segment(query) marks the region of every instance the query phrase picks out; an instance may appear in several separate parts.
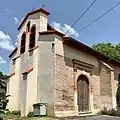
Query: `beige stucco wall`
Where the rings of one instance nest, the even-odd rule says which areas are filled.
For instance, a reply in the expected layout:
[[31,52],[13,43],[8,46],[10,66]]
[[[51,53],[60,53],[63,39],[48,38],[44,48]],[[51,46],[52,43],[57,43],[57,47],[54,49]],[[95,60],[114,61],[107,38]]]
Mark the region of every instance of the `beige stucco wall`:
[[40,36],[39,43],[38,43],[40,47],[39,48],[39,54],[38,52],[39,59],[38,57],[39,62],[37,63],[39,63],[38,68],[38,80],[37,89],[38,87],[37,92],[37,101],[43,103],[47,103],[47,111],[48,115],[54,115],[54,52],[52,48],[52,43],[54,43],[55,37],[54,33],[53,35],[44,35]]
[[[34,25],[36,25],[36,37],[35,35],[36,41],[36,45],[39,39],[39,32],[46,31],[47,31],[48,16],[42,13],[35,13],[37,14],[30,15],[24,23],[19,32],[18,39],[18,55],[20,55],[20,49],[21,41],[21,37],[24,32],[26,32],[26,27],[29,20],[30,22],[30,28]],[[27,33],[27,36],[28,40],[27,38],[26,42],[29,42],[29,38],[28,36],[30,33],[31,32]],[[27,44],[26,49],[26,53],[28,51],[29,47]]]
[[18,58],[17,60],[16,58],[15,72],[15,76],[14,74],[11,78],[10,76],[10,79],[8,83],[8,87],[7,94],[12,96],[9,97],[8,109],[11,110],[19,110],[20,108],[19,100],[20,100],[19,88],[19,84],[20,80],[19,82],[20,78],[19,80],[20,68],[20,58]]
[[38,51],[39,48],[33,51],[33,71],[32,71],[28,74],[27,81],[27,87],[26,102],[26,116],[29,112],[33,111],[33,104],[37,103],[37,81],[38,67],[38,53],[39,49]]
[[[30,32],[26,33],[26,46],[25,53],[21,55],[20,54],[21,37],[24,32],[26,32],[26,26],[29,20],[30,22],[30,27],[31,29],[32,25],[36,25],[36,37],[35,35],[36,41],[36,47],[38,44],[39,36],[39,32],[42,31],[47,31],[47,24],[48,20],[47,18],[48,16],[40,12],[29,16],[19,31],[18,38],[18,49],[16,53],[11,57],[11,61],[12,61],[12,59],[17,57],[20,56],[20,57],[16,59],[15,70],[15,75],[11,77],[10,78],[8,85],[9,86],[7,92],[8,90],[8,94],[12,95],[11,96],[9,99],[10,102],[9,103],[8,108],[11,110],[21,110],[21,114],[22,116],[26,116],[29,111],[32,111],[32,105],[36,103],[37,101],[37,84],[38,64],[38,54],[39,48],[38,48],[33,51],[33,56],[32,54],[33,60],[32,59],[33,63],[32,65],[30,58],[31,59],[29,55],[30,54],[28,50],[29,50],[29,38]],[[32,70],[28,75],[26,80],[23,80],[23,74],[21,74],[31,68],[33,68],[33,72]],[[11,62],[10,63],[10,69],[11,67]]]

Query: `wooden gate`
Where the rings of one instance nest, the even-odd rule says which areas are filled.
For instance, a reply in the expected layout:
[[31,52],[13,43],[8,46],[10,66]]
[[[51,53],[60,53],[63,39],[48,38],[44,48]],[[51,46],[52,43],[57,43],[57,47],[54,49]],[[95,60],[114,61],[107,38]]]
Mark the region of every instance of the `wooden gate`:
[[79,76],[79,77],[77,81],[77,98],[78,108],[79,112],[84,112],[89,111],[89,83],[87,78],[83,75]]

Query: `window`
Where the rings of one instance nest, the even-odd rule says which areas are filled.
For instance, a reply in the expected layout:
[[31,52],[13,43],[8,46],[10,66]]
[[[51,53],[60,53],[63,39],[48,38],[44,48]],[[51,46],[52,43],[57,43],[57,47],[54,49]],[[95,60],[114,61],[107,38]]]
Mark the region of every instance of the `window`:
[[15,72],[15,67],[16,59],[13,59],[12,62],[12,71],[11,69],[12,73]]
[[26,34],[24,32],[21,38],[21,45],[20,52],[22,55],[25,51],[26,38]]
[[35,24],[31,29],[30,38],[29,45],[29,49],[31,49],[35,47],[35,37],[36,29]]
[[27,24],[26,32],[29,32],[30,30],[30,20]]
[[23,75],[23,80],[27,80],[27,75],[29,74],[26,73],[24,74]]

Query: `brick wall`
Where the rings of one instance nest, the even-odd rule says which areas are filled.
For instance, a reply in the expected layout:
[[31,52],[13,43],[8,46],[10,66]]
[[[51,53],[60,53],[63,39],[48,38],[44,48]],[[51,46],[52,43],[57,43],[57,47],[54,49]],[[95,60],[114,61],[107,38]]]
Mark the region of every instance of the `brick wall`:
[[100,66],[100,96],[101,100],[100,98],[101,103],[101,107],[105,107],[110,108],[112,107],[112,93],[111,78],[111,70],[106,67],[106,66],[101,63]]
[[73,68],[70,66],[74,66],[71,64],[73,64],[71,59],[65,58],[61,56],[57,55],[56,54],[56,59],[55,74],[56,78],[55,85],[55,111],[67,111],[74,110],[74,87],[73,72]]

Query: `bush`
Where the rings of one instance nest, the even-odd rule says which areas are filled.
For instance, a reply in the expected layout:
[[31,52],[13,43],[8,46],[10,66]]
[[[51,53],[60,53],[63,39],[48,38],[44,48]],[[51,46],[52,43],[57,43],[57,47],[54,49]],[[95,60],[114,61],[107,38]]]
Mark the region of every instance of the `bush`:
[[117,116],[117,113],[118,111],[114,109],[110,109],[109,111],[108,109],[108,115],[115,116]]
[[98,113],[105,115],[109,114],[108,113],[108,111],[106,107],[105,107]]
[[21,112],[19,111],[12,111],[11,114],[15,115],[19,115],[20,117]]
[[108,109],[104,107],[99,113],[105,115],[118,116],[120,116],[120,109],[109,109],[108,111]]
[[27,116],[28,117],[34,117],[34,113],[33,112],[29,112]]

